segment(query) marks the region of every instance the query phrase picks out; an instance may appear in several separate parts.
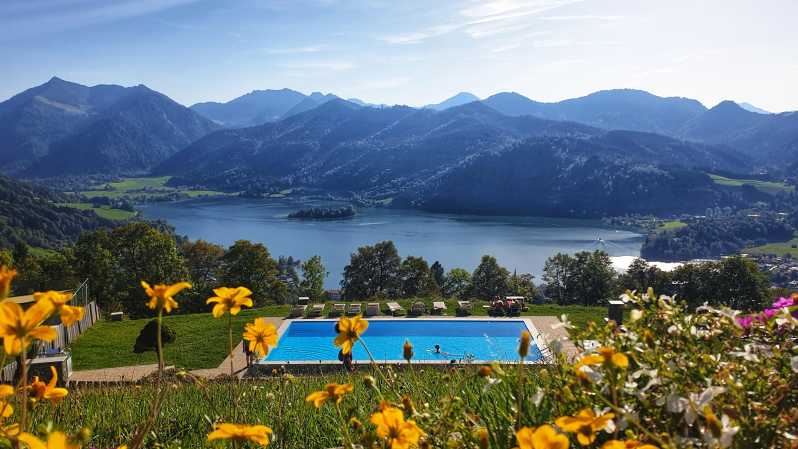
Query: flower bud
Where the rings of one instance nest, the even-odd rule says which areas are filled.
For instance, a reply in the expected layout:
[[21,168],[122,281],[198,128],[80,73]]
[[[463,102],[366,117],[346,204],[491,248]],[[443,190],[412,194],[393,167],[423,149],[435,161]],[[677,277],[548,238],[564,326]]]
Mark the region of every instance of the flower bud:
[[487,449],[489,446],[489,441],[488,439],[489,435],[487,429],[483,427],[481,427],[476,431],[477,438],[479,442],[479,448],[482,449]]
[[492,375],[493,371],[491,367],[486,365],[479,368],[479,376],[484,378],[489,377]]
[[363,425],[362,422],[355,417],[351,417],[349,421],[350,426],[354,429],[356,430],[361,429]]
[[76,439],[86,444],[89,442],[92,436],[92,431],[88,428],[84,427],[80,429],[80,430],[76,436]]
[[531,336],[528,331],[522,331],[518,351],[519,355],[523,360],[528,354],[530,346]]
[[413,357],[414,353],[412,344],[407,340],[405,340],[403,347],[403,358],[409,362]]
[[374,388],[376,384],[376,379],[372,376],[368,375],[363,378],[363,381],[366,387],[370,388]]
[[407,396],[403,396],[402,401],[403,408],[409,415],[413,415],[415,413],[415,409],[412,400]]

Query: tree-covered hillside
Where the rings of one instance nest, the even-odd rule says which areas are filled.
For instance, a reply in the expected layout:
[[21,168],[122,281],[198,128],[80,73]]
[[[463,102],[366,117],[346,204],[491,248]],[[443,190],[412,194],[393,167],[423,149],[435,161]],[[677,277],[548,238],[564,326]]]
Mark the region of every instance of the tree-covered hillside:
[[17,181],[0,175],[0,248],[13,247],[20,243],[43,248],[58,248],[76,240],[81,232],[104,227],[112,227],[114,222],[98,217],[93,211],[86,211],[58,205],[56,203],[69,201],[65,196],[45,188]]

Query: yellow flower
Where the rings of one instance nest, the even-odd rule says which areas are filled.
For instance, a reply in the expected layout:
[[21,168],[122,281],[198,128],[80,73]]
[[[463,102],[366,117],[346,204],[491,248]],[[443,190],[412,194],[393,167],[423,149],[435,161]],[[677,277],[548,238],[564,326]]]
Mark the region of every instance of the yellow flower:
[[638,441],[634,440],[621,441],[617,440],[611,440],[604,443],[601,447],[601,449],[658,449],[658,447],[653,445],[647,444],[642,444]]
[[24,311],[18,304],[11,302],[0,303],[0,338],[3,338],[3,343],[6,354],[11,355],[17,355],[26,350],[29,344],[35,339],[50,341],[56,339],[56,332],[51,326],[40,326],[53,312],[53,305],[48,302],[37,302]]
[[184,289],[191,288],[191,284],[185,282],[181,282],[170,285],[159,284],[151,287],[147,282],[141,280],[141,284],[150,300],[147,304],[150,309],[154,310],[159,309],[163,309],[166,313],[170,313],[173,309],[178,307],[178,303],[172,298]]
[[17,271],[13,269],[10,269],[5,266],[0,266],[0,299],[4,299],[9,296],[10,291],[10,287],[12,279],[17,275]]
[[531,336],[528,331],[522,331],[518,351],[520,357],[525,358],[528,354],[530,346]]
[[585,408],[579,412],[576,416],[570,417],[560,417],[555,421],[556,425],[564,431],[571,433],[575,433],[578,441],[581,445],[586,446],[594,442],[596,438],[596,432],[605,429],[614,416],[614,413],[607,413],[597,417],[591,409]]
[[68,389],[56,387],[58,379],[57,371],[54,366],[50,366],[51,374],[51,380],[46,384],[44,382],[40,381],[38,376],[35,376],[29,388],[30,388],[34,398],[38,401],[44,399],[49,400],[54,403],[62,399],[68,395]]
[[536,429],[524,427],[516,432],[516,438],[519,448],[517,449],[568,449],[569,445],[569,441],[566,436],[557,432],[554,428],[549,425],[542,425]]
[[277,345],[277,332],[274,325],[266,322],[263,318],[257,318],[254,323],[247,323],[242,337],[249,342],[249,351],[256,352],[262,357],[268,355],[269,347]]
[[250,425],[240,424],[220,423],[215,425],[214,431],[207,435],[208,441],[212,441],[222,439],[227,439],[242,442],[250,441],[262,446],[268,446],[272,429],[264,425]]
[[344,317],[340,318],[336,326],[338,334],[334,341],[335,346],[341,347],[342,352],[345,354],[351,353],[353,345],[359,340],[360,336],[368,327],[368,322],[359,315],[350,318]]
[[413,347],[411,343],[407,340],[405,340],[403,347],[403,358],[409,362],[412,358],[414,354]]
[[413,420],[405,421],[402,410],[383,404],[380,411],[371,415],[371,423],[377,426],[377,435],[384,439],[388,440],[389,447],[392,449],[408,449],[409,447],[417,445],[419,440],[423,433]]
[[218,318],[228,311],[233,315],[237,315],[242,306],[250,307],[254,306],[251,297],[252,293],[247,287],[240,287],[234,288],[222,287],[213,290],[216,296],[211,298],[207,299],[206,304],[216,303],[212,310],[212,314],[214,318]]
[[325,386],[325,390],[313,392],[305,398],[307,402],[312,402],[315,407],[319,408],[328,400],[333,401],[338,405],[342,400],[344,395],[353,391],[353,386],[350,384],[342,384],[330,383]]
[[15,393],[15,388],[9,385],[3,384],[0,387],[0,418],[7,418],[13,415],[13,407],[8,400],[9,398],[13,397]]
[[84,310],[82,307],[70,306],[65,303],[69,302],[73,296],[71,293],[63,293],[56,291],[48,291],[46,292],[38,292],[34,293],[34,299],[37,301],[49,301],[52,305],[60,314],[61,320],[64,325],[69,326],[82,319],[84,314]]
[[79,449],[81,445],[69,443],[65,434],[61,432],[53,432],[49,434],[46,444],[33,435],[23,432],[16,438],[21,442],[29,449]]
[[622,353],[616,352],[614,348],[608,347],[602,347],[598,350],[605,362],[610,363],[615,366],[619,368],[626,369],[629,363],[626,355]]

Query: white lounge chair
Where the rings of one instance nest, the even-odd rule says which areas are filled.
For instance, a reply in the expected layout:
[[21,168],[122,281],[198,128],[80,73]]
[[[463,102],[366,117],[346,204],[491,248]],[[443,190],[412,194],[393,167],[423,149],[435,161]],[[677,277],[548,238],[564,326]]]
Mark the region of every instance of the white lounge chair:
[[308,317],[317,317],[321,316],[325,307],[325,303],[322,303],[312,304],[311,309],[308,313]]
[[391,315],[394,316],[400,315],[404,310],[401,305],[395,302],[388,302],[386,304],[388,308]]
[[379,315],[380,311],[380,307],[379,303],[368,303],[365,312],[365,316],[374,316]]
[[470,315],[472,310],[472,305],[470,301],[458,301],[458,313],[462,315]]
[[349,305],[349,307],[347,311],[347,315],[352,316],[359,315],[362,313],[361,306],[363,306],[359,303],[354,303]]
[[332,316],[340,316],[344,314],[346,309],[346,305],[341,303],[336,303],[335,305],[334,303],[330,314]]
[[308,306],[306,305],[300,305],[298,304],[293,306],[290,313],[290,317],[293,318],[300,317],[304,315],[304,313]]
[[434,301],[433,304],[433,312],[437,314],[444,314],[447,308],[445,302],[441,301]]

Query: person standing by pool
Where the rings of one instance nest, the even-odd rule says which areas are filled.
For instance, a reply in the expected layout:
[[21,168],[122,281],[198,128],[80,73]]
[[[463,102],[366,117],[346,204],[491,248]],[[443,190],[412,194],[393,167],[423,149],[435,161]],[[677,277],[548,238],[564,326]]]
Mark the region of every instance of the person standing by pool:
[[343,350],[341,350],[338,355],[338,359],[342,362],[346,370],[350,372],[354,372],[353,357],[351,352],[346,354],[343,353]]

